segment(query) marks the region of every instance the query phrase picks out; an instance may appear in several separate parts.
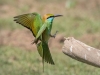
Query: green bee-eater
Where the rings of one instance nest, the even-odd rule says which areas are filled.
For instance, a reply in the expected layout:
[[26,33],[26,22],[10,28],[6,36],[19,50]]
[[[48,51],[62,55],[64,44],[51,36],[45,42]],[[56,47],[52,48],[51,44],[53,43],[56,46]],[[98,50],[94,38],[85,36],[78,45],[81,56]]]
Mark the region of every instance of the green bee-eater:
[[[38,32],[36,37],[35,40],[35,42],[37,38],[38,39],[42,34],[42,41],[38,44],[37,45],[38,51],[42,53],[39,54],[42,56],[45,61],[51,64],[54,64],[54,62],[51,56],[50,51],[48,45],[48,41],[50,37],[55,37],[56,33],[53,35],[51,35],[51,32],[53,20],[55,17],[63,16],[61,15],[56,15],[50,14],[46,14],[45,16],[44,14],[42,21],[43,19],[43,24],[39,31]],[[41,48],[43,51],[41,52]]]
[[[43,18],[37,13],[28,13],[30,14],[25,14],[14,17],[14,22],[15,20],[17,24],[18,23],[29,29],[32,33],[35,38],[34,42],[32,43],[35,43],[37,47],[37,49],[39,53],[43,60],[43,62],[46,61],[47,63],[54,64],[54,62],[51,55],[48,45],[48,41],[50,37],[56,37],[53,35],[51,35],[52,23],[54,18],[62,15],[58,15],[48,14],[44,15]],[[40,39],[40,43],[39,41]]]

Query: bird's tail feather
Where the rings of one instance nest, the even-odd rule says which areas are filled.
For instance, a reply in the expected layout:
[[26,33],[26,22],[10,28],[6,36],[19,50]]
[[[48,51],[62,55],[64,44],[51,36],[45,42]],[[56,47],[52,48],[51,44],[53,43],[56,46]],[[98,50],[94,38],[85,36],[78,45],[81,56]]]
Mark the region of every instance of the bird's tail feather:
[[37,44],[37,49],[40,56],[43,57],[43,53],[42,42],[41,42]]
[[41,42],[37,44],[37,49],[39,54],[42,58],[43,68],[43,73],[44,71],[44,58],[43,53],[42,42]]
[[48,45],[46,42],[41,42],[37,44],[37,49],[40,55],[47,63],[54,64],[54,62],[51,55]]
[[51,55],[48,45],[46,42],[42,42],[43,53],[43,57],[46,62],[50,64],[54,65],[54,62]]
[[42,58],[43,66],[43,71],[44,69],[44,61],[50,64],[54,65],[54,62],[51,55],[48,45],[46,42],[41,42],[37,44],[37,49],[39,53]]

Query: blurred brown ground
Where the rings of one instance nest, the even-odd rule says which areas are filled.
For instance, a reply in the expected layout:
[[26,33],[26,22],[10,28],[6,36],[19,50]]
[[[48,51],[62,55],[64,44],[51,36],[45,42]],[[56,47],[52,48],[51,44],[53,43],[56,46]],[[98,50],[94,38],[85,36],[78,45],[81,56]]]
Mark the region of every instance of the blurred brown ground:
[[[13,17],[17,15],[31,12],[38,12],[43,15],[44,14],[49,12],[50,13],[54,13],[52,14],[59,13],[60,13],[64,15],[69,15],[76,16],[78,15],[83,16],[84,13],[87,16],[91,17],[93,16],[89,13],[93,11],[91,10],[95,10],[95,8],[97,5],[96,3],[98,3],[100,3],[100,0],[96,0],[99,1],[97,2],[95,0],[90,0],[92,1],[88,0],[89,1],[85,0],[78,0],[78,4],[73,8],[75,9],[70,9],[70,10],[65,7],[65,4],[66,0],[63,0],[56,3],[56,1],[54,2],[52,1],[48,3],[48,1],[46,4],[46,1],[43,2],[39,0],[16,0],[13,6],[13,4],[5,4],[7,3],[0,5],[0,17],[2,18],[6,18]],[[32,40],[34,40],[34,39],[30,31],[24,28],[23,30],[19,29],[14,30],[12,31],[8,29],[9,30],[1,30],[0,33],[0,45],[5,45],[16,46],[22,48],[29,49],[27,50],[32,50],[36,49],[36,46],[35,45],[31,45]],[[62,47],[62,46],[64,39],[64,35],[58,33],[55,39],[54,38],[50,39],[49,43],[50,47],[55,48],[61,49]],[[100,35],[96,35],[87,34],[83,35],[81,38],[77,38],[80,40],[85,42],[86,43],[93,43],[93,41],[98,40],[100,40]],[[27,9],[22,8],[26,5],[28,5]],[[88,39],[86,38],[91,37]],[[94,2],[95,2],[96,2],[95,4]],[[96,18],[98,18],[97,16]],[[21,10],[23,11],[20,11]],[[83,12],[84,11],[86,12]]]
[[[30,31],[26,29],[24,30],[19,30],[17,29],[13,31],[13,32],[9,30],[4,30],[3,32],[3,29],[0,33],[0,45],[11,46],[18,47],[30,50],[35,50],[36,48],[35,44],[31,45],[33,44],[31,44],[34,39],[34,38]],[[55,36],[57,37],[55,38],[51,38],[49,41],[49,45],[50,47],[59,49],[60,48],[61,49],[62,42],[64,41],[63,35],[59,34]]]

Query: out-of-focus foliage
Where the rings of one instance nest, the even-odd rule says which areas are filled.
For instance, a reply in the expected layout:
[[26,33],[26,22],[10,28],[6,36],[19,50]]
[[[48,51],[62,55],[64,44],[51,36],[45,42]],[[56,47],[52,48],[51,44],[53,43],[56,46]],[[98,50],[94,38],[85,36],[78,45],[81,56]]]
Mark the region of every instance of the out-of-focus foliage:
[[92,66],[81,63],[68,57],[67,57],[63,54],[57,50],[55,49],[52,54],[56,64],[54,65],[48,65],[46,62],[44,68],[44,74],[43,71],[42,60],[40,59],[38,54],[37,51],[32,51],[24,50],[14,47],[16,48],[7,46],[5,47],[0,47],[0,75],[9,75],[7,74],[14,75],[52,75],[50,74],[55,75],[55,74],[58,75],[100,75],[99,68],[92,67]]
[[77,5],[77,1],[75,0],[67,0],[66,3],[66,8],[69,8],[67,9],[73,8]]

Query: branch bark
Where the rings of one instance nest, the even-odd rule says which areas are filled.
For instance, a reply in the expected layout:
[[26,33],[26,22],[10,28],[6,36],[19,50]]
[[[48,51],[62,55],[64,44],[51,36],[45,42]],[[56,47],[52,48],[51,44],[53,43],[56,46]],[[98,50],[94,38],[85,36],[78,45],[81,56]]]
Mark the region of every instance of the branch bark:
[[88,64],[96,67],[100,67],[100,50],[87,45],[86,44],[81,42],[77,40],[72,37],[64,38],[67,40],[64,41],[64,45],[62,49],[63,53],[67,55],[72,58],[77,60]]

